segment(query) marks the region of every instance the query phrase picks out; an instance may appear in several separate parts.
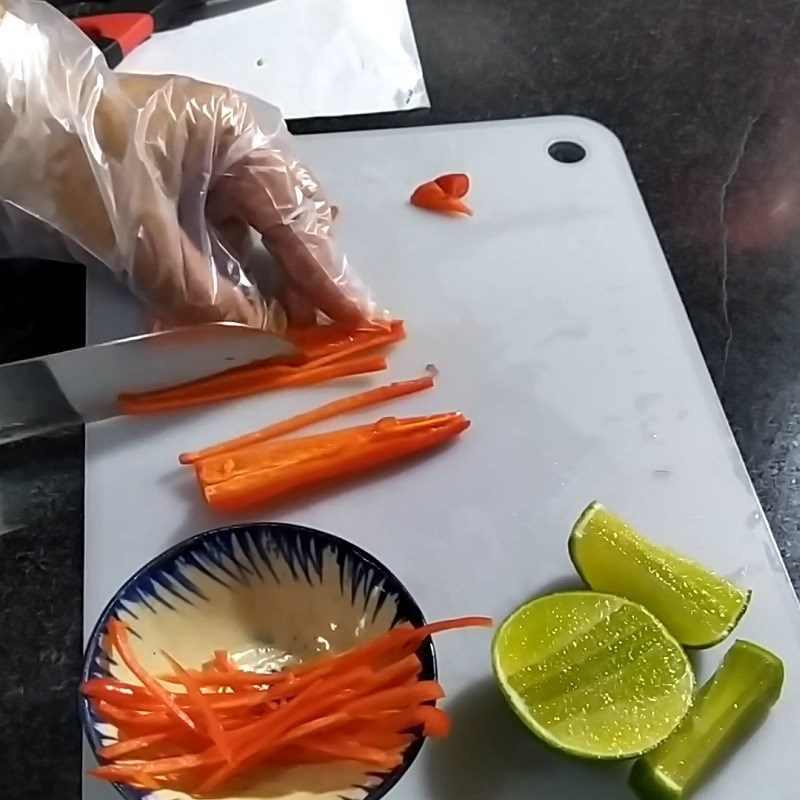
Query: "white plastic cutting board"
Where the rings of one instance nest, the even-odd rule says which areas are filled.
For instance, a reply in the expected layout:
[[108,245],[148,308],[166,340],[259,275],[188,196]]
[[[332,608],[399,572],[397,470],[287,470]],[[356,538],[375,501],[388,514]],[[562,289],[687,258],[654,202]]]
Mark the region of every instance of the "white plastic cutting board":
[[[461,408],[474,424],[456,445],[412,465],[297,503],[252,514],[251,519],[282,519],[318,527],[351,539],[385,562],[405,582],[429,619],[480,612],[501,619],[529,596],[575,582],[565,543],[571,524],[590,499],[599,499],[658,540],[685,552],[755,590],[752,605],[736,632],[777,652],[788,668],[783,698],[757,735],[698,796],[702,800],[792,800],[800,783],[800,724],[800,615],[795,597],[721,408],[620,144],[607,130],[584,119],[567,117],[302,138],[297,145],[341,207],[341,239],[379,300],[408,322],[409,339],[393,353],[388,379],[415,377],[431,362],[442,372],[435,390],[359,415],[365,421],[384,413],[417,414]],[[206,512],[189,471],[177,468],[176,455],[331,399],[373,380],[286,392],[169,419],[109,421],[87,429],[85,628],[88,632],[111,594],[144,562],[187,535],[234,520]],[[579,764],[546,750],[528,736],[504,706],[490,678],[488,633],[474,630],[437,639],[441,673],[455,730],[449,741],[428,745],[391,794],[393,800],[625,799],[627,764]],[[467,171],[472,179],[473,219],[452,219],[410,208],[406,199],[414,185],[447,171]],[[127,332],[121,319],[137,316],[120,294],[92,285],[89,298],[90,337]],[[589,156],[578,164],[557,164],[546,151],[559,138],[583,143]],[[727,644],[697,657],[700,679],[711,674]],[[112,797],[108,790],[89,782],[86,797]]]

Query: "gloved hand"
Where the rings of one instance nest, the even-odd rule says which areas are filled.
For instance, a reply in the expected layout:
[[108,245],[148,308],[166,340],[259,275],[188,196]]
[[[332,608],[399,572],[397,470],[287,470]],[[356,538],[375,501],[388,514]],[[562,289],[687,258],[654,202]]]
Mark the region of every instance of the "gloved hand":
[[[119,276],[160,315],[178,323],[230,320],[280,331],[287,315],[293,324],[311,324],[318,310],[332,319],[355,324],[370,312],[367,294],[331,237],[334,210],[309,172],[293,156],[290,137],[278,110],[269,106],[257,123],[248,101],[231,90],[184,78],[116,75],[107,68],[99,52],[77,27],[49,5],[37,0],[0,0],[0,256],[21,256],[101,262]],[[244,271],[253,229],[273,256],[279,273],[273,296],[267,301]]]

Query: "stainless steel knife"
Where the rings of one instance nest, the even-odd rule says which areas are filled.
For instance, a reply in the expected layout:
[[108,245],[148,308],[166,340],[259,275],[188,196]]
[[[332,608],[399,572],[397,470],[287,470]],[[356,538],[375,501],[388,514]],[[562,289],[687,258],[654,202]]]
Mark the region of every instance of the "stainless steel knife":
[[56,430],[62,427],[114,417],[120,414],[116,398],[122,392],[140,392],[171,386],[275,355],[294,352],[293,346],[279,337],[233,323],[212,323],[137,336],[0,366],[0,443]]

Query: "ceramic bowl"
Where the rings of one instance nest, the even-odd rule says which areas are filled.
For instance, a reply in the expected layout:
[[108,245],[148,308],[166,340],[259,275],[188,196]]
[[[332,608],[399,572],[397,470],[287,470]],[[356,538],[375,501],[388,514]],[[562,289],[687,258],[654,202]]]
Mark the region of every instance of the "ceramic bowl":
[[[154,674],[166,670],[161,648],[186,665],[199,666],[210,660],[213,649],[227,649],[243,667],[284,667],[329,651],[343,651],[400,623],[424,624],[423,614],[406,589],[388,569],[363,550],[333,535],[291,524],[260,523],[218,529],[195,536],[166,551],[134,574],[110,601],[93,629],[85,654],[83,678],[110,677],[137,683],[125,667],[109,656],[105,632],[110,617],[117,617],[131,629],[138,658]],[[399,780],[423,744],[420,737],[407,749],[403,763],[390,773],[374,773],[352,764],[308,765],[257,774],[219,796],[226,798],[262,798],[266,800],[378,800]],[[93,752],[116,739],[116,729],[97,718],[86,698],[81,699],[81,716]],[[172,791],[148,792],[117,784],[118,791],[128,800],[149,796],[161,800],[188,797]],[[436,678],[435,654],[430,639],[420,651],[424,678]]]

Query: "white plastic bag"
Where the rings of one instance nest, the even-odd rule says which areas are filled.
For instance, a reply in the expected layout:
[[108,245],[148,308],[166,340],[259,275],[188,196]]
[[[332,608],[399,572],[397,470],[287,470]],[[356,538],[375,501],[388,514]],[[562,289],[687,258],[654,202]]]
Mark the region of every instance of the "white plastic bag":
[[[318,311],[335,320],[352,323],[369,314],[368,295],[332,239],[333,209],[313,177],[293,156],[290,137],[278,110],[271,107],[257,125],[247,101],[231,90],[179,77],[117,75],[108,69],[100,53],[69,19],[39,0],[0,0],[0,256],[27,256],[104,263],[160,315],[176,323],[228,320],[279,330],[287,318],[299,324],[313,322]],[[266,301],[244,269],[253,229],[275,259],[274,294]]]

